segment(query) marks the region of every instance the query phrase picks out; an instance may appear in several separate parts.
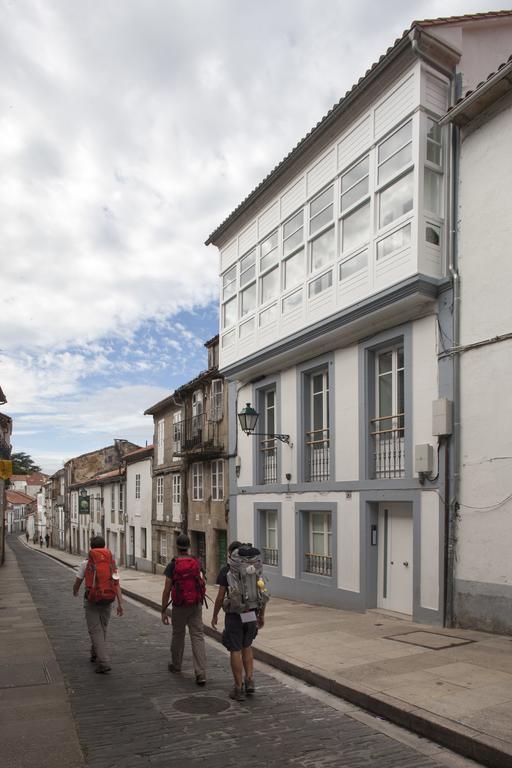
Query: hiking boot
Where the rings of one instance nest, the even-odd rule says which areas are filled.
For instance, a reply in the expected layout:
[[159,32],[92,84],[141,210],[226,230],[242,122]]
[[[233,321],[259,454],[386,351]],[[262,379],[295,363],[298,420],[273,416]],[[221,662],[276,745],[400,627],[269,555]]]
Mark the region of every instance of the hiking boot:
[[106,664],[101,663],[95,668],[95,672],[99,674],[105,674],[111,671],[111,667]]
[[250,679],[246,678],[245,681],[245,693],[251,695],[255,693],[255,688],[254,679],[252,678]]
[[236,684],[230,692],[228,696],[232,699],[236,701],[244,701],[245,699],[245,692],[243,687],[238,688]]
[[169,662],[168,665],[168,670],[173,673],[177,673],[181,672],[181,669],[177,667],[171,662]]
[[196,684],[199,686],[205,686],[206,682],[206,679],[204,675],[198,674],[200,675],[196,675]]

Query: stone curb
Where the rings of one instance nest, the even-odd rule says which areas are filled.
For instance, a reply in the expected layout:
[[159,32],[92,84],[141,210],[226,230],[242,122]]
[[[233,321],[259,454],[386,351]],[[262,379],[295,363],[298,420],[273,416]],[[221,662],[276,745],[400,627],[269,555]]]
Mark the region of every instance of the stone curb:
[[[477,734],[471,729],[460,724],[445,719],[406,703],[399,704],[397,700],[383,694],[378,694],[348,681],[332,680],[326,676],[264,650],[253,645],[254,657],[267,664],[314,687],[318,688],[445,747],[490,768],[512,768],[512,752],[499,740]],[[161,604],[153,600],[123,587],[123,594],[148,607],[161,613]],[[204,633],[219,642],[221,641],[221,632],[204,623]],[[74,566],[54,555],[41,550],[41,552],[73,570]]]

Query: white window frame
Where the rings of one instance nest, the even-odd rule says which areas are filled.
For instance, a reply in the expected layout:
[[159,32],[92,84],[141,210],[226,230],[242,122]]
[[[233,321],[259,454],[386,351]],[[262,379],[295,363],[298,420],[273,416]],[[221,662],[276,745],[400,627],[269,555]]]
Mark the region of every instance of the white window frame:
[[135,499],[140,499],[141,495],[141,477],[140,473],[136,473],[135,476]]
[[157,423],[157,464],[160,465],[164,462],[164,450],[165,428],[165,419],[160,419]]
[[182,488],[182,479],[180,474],[176,473],[172,475],[172,504],[181,504]]
[[156,480],[156,503],[163,505],[164,499],[164,478],[160,475]]
[[204,497],[203,486],[203,480],[204,476],[203,471],[203,462],[197,462],[192,465],[192,501],[202,501]]
[[223,406],[224,384],[223,379],[219,378],[211,380],[211,417],[213,421],[220,421],[223,417]]
[[211,485],[212,501],[222,501],[224,498],[224,461],[221,459],[211,461]]
[[[309,513],[309,521],[308,525],[309,533],[309,553],[323,557],[332,557],[332,512],[311,510]],[[314,541],[315,534],[323,536],[323,552],[316,552]],[[321,523],[318,528],[314,527],[313,521],[315,517],[322,517]]]
[[174,453],[181,453],[182,443],[182,411],[181,409],[174,412],[172,416],[173,430],[173,459],[174,457]]
[[[264,525],[264,532],[265,548],[277,550],[279,549],[278,532],[278,512],[276,508],[271,510],[265,510]],[[271,546],[271,543],[269,535],[270,532],[274,532],[275,540],[275,546]],[[270,524],[272,516],[272,525]]]

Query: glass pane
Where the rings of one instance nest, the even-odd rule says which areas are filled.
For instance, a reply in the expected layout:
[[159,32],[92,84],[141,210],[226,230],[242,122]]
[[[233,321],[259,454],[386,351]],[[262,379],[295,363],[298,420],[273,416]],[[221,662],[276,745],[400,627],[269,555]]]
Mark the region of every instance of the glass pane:
[[267,548],[272,549],[277,549],[277,530],[275,530],[268,528],[267,531]]
[[427,160],[441,167],[441,162],[442,150],[441,146],[428,141],[427,144]]
[[248,288],[241,292],[241,308],[240,312],[242,317],[248,313],[254,310],[256,305],[256,284],[253,284]]
[[276,320],[277,316],[277,304],[275,304],[260,313],[259,318],[259,322],[260,328]]
[[413,174],[409,173],[405,176],[380,193],[379,198],[379,217],[380,227],[386,226],[413,209]]
[[332,262],[335,256],[335,247],[334,228],[330,228],[327,232],[311,242],[311,268],[313,272]]
[[391,351],[380,354],[378,358],[379,366],[379,374],[384,374],[392,371],[392,352]]
[[284,288],[287,289],[302,281],[305,272],[304,253],[304,249],[303,249],[291,257],[284,262]]
[[252,319],[240,325],[239,334],[240,338],[244,338],[250,335],[254,332],[255,326],[254,317]]
[[379,164],[383,162],[405,144],[412,140],[412,122],[410,121],[401,128],[379,146],[378,153],[378,160]]
[[303,213],[304,212],[300,211],[283,225],[283,234],[284,238],[288,237],[297,230],[302,227],[303,223]]
[[341,210],[343,211],[350,207],[357,202],[366,196],[368,192],[369,179],[368,175],[348,191],[341,196]]
[[283,315],[301,306],[303,301],[302,296],[302,290],[300,290],[283,299],[282,304],[282,309]]
[[235,323],[237,318],[236,297],[223,305],[223,328],[229,327]]
[[[379,416],[392,416],[392,375],[389,373],[379,377]],[[382,422],[381,423],[381,428],[385,428]]]
[[283,251],[285,255],[291,252],[297,248],[303,241],[303,228],[301,228],[285,240],[283,246]]
[[333,185],[323,192],[316,198],[311,202],[310,207],[310,217],[314,217],[317,213],[324,209],[327,205],[333,201]]
[[323,532],[321,533],[312,533],[312,554],[324,556],[324,536]]
[[407,225],[380,241],[377,246],[377,259],[383,258],[396,251],[408,246],[410,244],[411,236],[411,226]]
[[311,527],[313,532],[323,532],[324,528],[324,517],[323,513],[311,513]]
[[332,221],[334,213],[334,206],[331,204],[325,209],[316,216],[310,220],[310,234],[313,234],[326,225]]
[[412,160],[412,144],[408,144],[382,164],[379,169],[378,176],[378,184],[380,185],[385,183],[394,176]]
[[309,297],[311,298],[317,295],[326,290],[332,286],[332,271],[330,271],[313,281],[309,285]]
[[241,287],[249,282],[253,279],[254,279],[255,273],[255,267],[254,265],[250,267],[246,270],[247,271],[241,273],[240,278],[240,285]]
[[279,252],[277,248],[268,253],[267,255],[261,258],[260,263],[260,270],[264,271],[272,266],[278,262],[279,256]]
[[427,224],[426,227],[425,234],[426,242],[427,242],[436,246],[440,246],[440,240],[441,230],[440,226],[438,226],[431,224]]
[[397,369],[400,369],[404,367],[404,348],[402,347],[398,347],[397,352]]
[[223,275],[223,298],[226,299],[233,295],[236,290],[236,265]]
[[363,178],[369,174],[369,156],[367,156],[341,177],[341,192],[344,193]]
[[261,278],[261,302],[264,303],[274,297],[279,292],[279,268],[277,267]]
[[241,271],[245,271],[247,269],[251,266],[255,264],[255,257],[256,251],[255,249],[242,258],[240,262]]
[[320,374],[315,374],[312,378],[312,390],[314,394],[321,393],[323,392],[324,382],[324,377],[323,373],[318,373]]
[[369,237],[370,223],[370,204],[368,203],[347,216],[343,220],[342,230],[343,234],[342,241],[342,251],[348,251],[368,241]]
[[275,393],[273,390],[269,390],[266,394],[266,400],[267,408],[273,408],[275,403]]
[[312,437],[316,440],[321,440],[323,437],[322,431],[325,423],[324,420],[323,393],[318,393],[313,396],[313,419],[312,426],[313,430],[320,430],[317,434]]
[[367,267],[368,259],[368,251],[365,250],[355,256],[340,264],[340,280],[346,279],[352,275]]
[[277,247],[278,241],[278,235],[277,231],[269,236],[266,240],[262,241],[261,246],[261,252],[262,256],[264,256]]
[[435,172],[425,167],[424,184],[424,200],[425,209],[432,213],[440,214],[441,200],[441,187],[442,175]]

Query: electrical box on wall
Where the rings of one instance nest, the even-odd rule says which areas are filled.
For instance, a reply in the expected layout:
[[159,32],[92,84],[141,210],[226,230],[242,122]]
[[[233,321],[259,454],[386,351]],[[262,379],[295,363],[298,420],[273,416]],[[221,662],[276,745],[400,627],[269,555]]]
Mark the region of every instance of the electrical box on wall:
[[414,469],[416,473],[426,475],[432,473],[433,469],[433,447],[429,444],[421,444],[415,446]]
[[432,434],[436,436],[443,436],[452,434],[453,412],[453,402],[445,398],[440,398],[432,402]]

